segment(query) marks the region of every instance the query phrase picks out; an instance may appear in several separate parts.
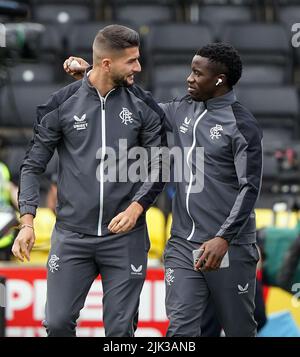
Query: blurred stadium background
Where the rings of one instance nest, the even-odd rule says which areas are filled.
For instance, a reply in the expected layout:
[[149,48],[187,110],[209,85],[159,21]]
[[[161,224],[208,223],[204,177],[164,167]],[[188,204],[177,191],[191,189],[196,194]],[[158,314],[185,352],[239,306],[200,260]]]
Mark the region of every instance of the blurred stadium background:
[[[48,0],[0,1],[0,23],[5,25],[6,47],[0,47],[0,160],[9,169],[9,174],[2,173],[0,195],[8,195],[4,191],[5,180],[18,185],[19,168],[31,136],[36,106],[45,102],[51,93],[72,81],[64,72],[62,66],[64,60],[71,55],[80,56],[91,62],[91,45],[96,32],[107,24],[117,23],[129,26],[139,31],[142,41],[141,48],[143,72],[136,82],[152,92],[158,101],[164,101],[186,93],[185,80],[189,72],[189,65],[196,50],[209,42],[224,41],[232,44],[240,51],[244,65],[243,76],[236,90],[240,102],[246,105],[260,122],[264,132],[264,167],[262,191],[256,210],[258,235],[262,258],[258,268],[258,278],[262,279],[268,321],[261,333],[262,336],[300,336],[300,223],[299,219],[300,197],[300,120],[299,97],[300,73],[300,0],[136,0]],[[56,156],[49,164],[42,182],[41,205],[35,223],[37,240],[30,263],[20,265],[9,254],[11,244],[2,239],[12,233],[4,230],[9,199],[0,198],[1,205],[0,274],[6,278],[6,289],[0,289],[0,294],[6,295],[6,309],[0,306],[0,334],[4,335],[4,319],[7,336],[36,336],[45,335],[41,326],[45,295],[45,267],[54,220]],[[149,255],[149,270],[141,300],[139,336],[161,336],[165,331],[167,322],[164,310],[164,291],[162,261],[163,249],[169,236],[171,221],[171,201],[174,191],[171,183],[146,215],[152,246]],[[79,336],[103,335],[101,304],[101,287],[97,280],[89,295],[79,322]]]

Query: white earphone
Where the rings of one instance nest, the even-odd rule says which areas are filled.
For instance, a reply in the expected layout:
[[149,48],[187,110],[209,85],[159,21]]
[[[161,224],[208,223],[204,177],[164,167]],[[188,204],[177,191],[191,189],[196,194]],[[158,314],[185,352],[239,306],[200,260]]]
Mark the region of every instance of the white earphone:
[[219,78],[216,83],[216,87],[217,86],[223,82],[222,79]]

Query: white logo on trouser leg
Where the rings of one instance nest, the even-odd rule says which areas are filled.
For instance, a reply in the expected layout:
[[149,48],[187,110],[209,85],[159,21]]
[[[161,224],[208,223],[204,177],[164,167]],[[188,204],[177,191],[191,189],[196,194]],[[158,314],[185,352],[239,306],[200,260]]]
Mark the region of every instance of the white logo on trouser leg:
[[50,269],[50,272],[54,273],[54,271],[57,271],[59,267],[60,266],[56,263],[60,258],[58,257],[54,254],[53,256],[52,254],[49,260],[48,265]]
[[165,278],[166,282],[169,286],[174,282],[175,278],[174,274],[174,270],[170,268],[168,268],[167,270],[166,268],[165,274]]
[[248,293],[248,289],[249,285],[248,283],[244,286],[246,287],[242,287],[239,283],[238,286],[238,290],[239,290],[238,294],[243,294]]
[[134,275],[142,275],[142,268],[143,268],[141,264],[137,269],[132,263],[131,265],[131,271],[132,269],[131,274]]

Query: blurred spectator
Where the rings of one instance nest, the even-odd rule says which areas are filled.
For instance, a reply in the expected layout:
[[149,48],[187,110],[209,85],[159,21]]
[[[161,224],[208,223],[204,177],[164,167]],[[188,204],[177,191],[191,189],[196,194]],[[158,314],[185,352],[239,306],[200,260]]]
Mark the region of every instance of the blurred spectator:
[[278,285],[283,289],[287,291],[291,292],[295,274],[297,270],[298,265],[300,261],[300,235],[298,235],[298,236],[289,248],[287,253],[285,256],[282,266],[278,275]]
[[11,255],[11,247],[13,243],[15,236],[15,231],[12,227],[17,224],[15,209],[17,209],[17,187],[11,182],[9,169],[7,167],[4,163],[0,162],[0,260],[9,260]]

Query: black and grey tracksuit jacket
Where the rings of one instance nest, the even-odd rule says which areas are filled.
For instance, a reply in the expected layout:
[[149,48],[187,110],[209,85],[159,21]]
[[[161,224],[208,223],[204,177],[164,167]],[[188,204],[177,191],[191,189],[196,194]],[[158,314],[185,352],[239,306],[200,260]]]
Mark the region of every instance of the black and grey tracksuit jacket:
[[[164,113],[152,99],[150,95],[136,86],[114,88],[103,99],[96,89],[89,84],[87,71],[83,80],[75,82],[53,94],[46,105],[38,107],[37,120],[34,129],[34,136],[22,166],[19,195],[19,206],[21,215],[28,213],[35,215],[36,209],[39,203],[39,176],[45,169],[56,147],[59,155],[57,223],[61,228],[88,234],[101,236],[109,234],[107,227],[113,217],[127,208],[132,201],[138,201],[146,210],[163,188],[163,182],[148,182],[119,180],[118,164],[120,159],[118,155],[119,139],[127,139],[128,150],[133,147],[140,146],[150,150],[152,146],[158,147],[166,145],[166,140],[164,127]],[[117,154],[116,174],[117,182],[105,182],[104,175],[107,168],[105,162],[108,147],[114,149]],[[158,166],[162,163],[158,159],[148,172],[150,176],[152,169],[160,170]],[[144,223],[145,216],[141,215],[136,226]],[[128,166],[139,158],[127,160]]]
[[[172,235],[197,242],[204,242],[216,236],[220,236],[233,243],[254,243],[256,239],[256,228],[254,207],[260,191],[262,172],[262,133],[256,120],[247,109],[237,101],[233,90],[225,95],[202,102],[193,101],[190,96],[161,105],[165,112],[168,122],[168,126],[174,133],[174,145],[183,148],[187,148],[184,158],[184,167],[189,173],[184,183],[176,183],[176,193],[173,202],[173,214]],[[197,147],[204,147],[204,166],[195,161],[195,151]],[[199,180],[203,179],[203,189],[198,193],[193,191],[193,181],[195,177]],[[177,171],[183,170],[182,165],[176,165],[175,159],[175,177]]]

